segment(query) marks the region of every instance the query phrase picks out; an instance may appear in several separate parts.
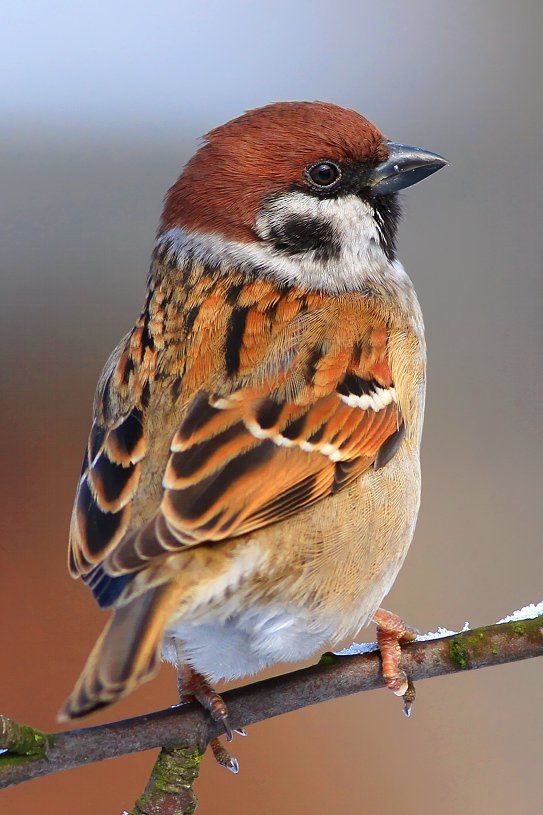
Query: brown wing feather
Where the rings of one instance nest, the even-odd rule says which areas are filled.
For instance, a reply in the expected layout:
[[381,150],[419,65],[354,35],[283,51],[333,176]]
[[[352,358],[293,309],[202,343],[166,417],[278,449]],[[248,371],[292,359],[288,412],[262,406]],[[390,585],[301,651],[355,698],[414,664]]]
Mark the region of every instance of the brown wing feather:
[[162,585],[146,592],[115,611],[96,643],[74,689],[59,716],[61,721],[80,717],[111,703],[131,692],[137,685],[152,678],[160,663],[159,654],[164,628],[178,600],[174,585]]
[[272,400],[265,395],[255,399],[238,391],[225,400],[198,395],[172,442],[170,458],[164,476],[164,496],[158,513],[140,530],[118,547],[110,560],[111,570],[116,573],[140,567],[154,557],[197,543],[217,541],[251,532],[263,526],[282,521],[315,502],[343,488],[372,465],[385,441],[395,434],[402,421],[398,406],[393,400],[378,411],[351,406],[335,391],[309,405],[295,406]]
[[[194,270],[176,306],[176,293],[157,288],[151,291],[140,321],[106,367],[95,407],[96,418],[90,437],[72,521],[70,559],[72,575],[84,575],[99,597],[101,584],[143,568],[150,560],[188,545],[223,540],[281,521],[342,488],[379,460],[379,451],[403,426],[386,357],[387,329],[362,296],[345,299],[293,289],[281,292],[269,281],[244,282],[241,275],[211,279]],[[177,399],[185,404],[164,474],[162,500],[138,529],[130,530],[131,506],[138,493],[141,466],[147,448],[145,397],[150,386],[161,389],[154,373],[164,381],[165,374],[177,374]],[[386,455],[393,456],[396,446],[389,442]]]
[[[95,403],[95,418],[90,432],[76,495],[70,530],[69,569],[73,577],[85,576],[117,546],[127,531],[131,514],[131,504],[139,485],[141,464],[146,452],[143,406],[144,396],[144,377],[135,375],[132,358],[141,356],[140,340],[135,340],[133,335],[140,336],[137,326],[133,333],[123,340],[106,365],[98,387]],[[127,386],[131,376],[131,388]]]

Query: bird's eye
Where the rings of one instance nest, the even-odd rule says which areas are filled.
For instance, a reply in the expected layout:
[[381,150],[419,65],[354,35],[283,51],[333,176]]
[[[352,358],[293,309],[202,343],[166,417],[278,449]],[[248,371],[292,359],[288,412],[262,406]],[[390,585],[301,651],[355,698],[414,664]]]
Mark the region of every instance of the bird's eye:
[[328,188],[334,185],[341,177],[341,170],[335,163],[328,161],[323,161],[310,166],[306,171],[306,175],[311,183],[321,188]]

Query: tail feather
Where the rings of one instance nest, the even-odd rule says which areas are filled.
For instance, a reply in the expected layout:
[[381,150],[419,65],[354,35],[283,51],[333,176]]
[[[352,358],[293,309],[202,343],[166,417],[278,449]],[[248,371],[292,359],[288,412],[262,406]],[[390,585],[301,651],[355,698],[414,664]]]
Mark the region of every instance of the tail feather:
[[171,584],[166,584],[150,590],[115,611],[96,643],[88,659],[84,669],[73,691],[59,715],[61,722],[86,715],[127,695],[140,684],[152,678],[157,670],[160,657],[160,648],[165,627],[177,603],[178,597]]

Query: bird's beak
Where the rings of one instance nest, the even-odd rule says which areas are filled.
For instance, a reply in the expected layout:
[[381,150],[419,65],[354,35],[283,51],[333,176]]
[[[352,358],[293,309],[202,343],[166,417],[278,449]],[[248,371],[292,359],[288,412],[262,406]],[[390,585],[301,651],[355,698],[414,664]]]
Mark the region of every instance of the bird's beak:
[[385,142],[389,152],[389,157],[372,171],[369,177],[368,183],[374,195],[379,196],[396,192],[417,183],[448,164],[447,160],[437,154],[415,147],[398,144],[391,142]]

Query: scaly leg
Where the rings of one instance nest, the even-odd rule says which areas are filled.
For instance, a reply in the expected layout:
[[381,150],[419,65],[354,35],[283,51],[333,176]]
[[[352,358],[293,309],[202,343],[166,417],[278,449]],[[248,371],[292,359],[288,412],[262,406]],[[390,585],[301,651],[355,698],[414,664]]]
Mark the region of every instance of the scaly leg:
[[216,722],[222,723],[226,735],[227,741],[232,741],[233,737],[233,732],[230,726],[227,708],[221,696],[211,688],[205,677],[198,673],[188,666],[184,664],[182,671],[181,684],[183,695],[192,697],[202,705],[210,714],[212,719]]
[[[227,740],[232,741],[233,733],[228,720],[228,710],[221,696],[212,689],[205,678],[185,663],[178,667],[178,689],[181,702],[186,702],[193,699],[199,702],[210,714],[213,720],[223,724]],[[218,738],[210,740],[210,746],[217,763],[236,774],[239,772],[239,761],[227,751]],[[242,735],[247,735],[245,730],[241,729],[234,731]]]
[[235,774],[239,773],[239,763],[236,757],[232,756],[228,751],[221,743],[219,739],[215,738],[210,741],[210,746],[216,761],[221,766]]
[[414,685],[409,681],[405,672],[400,668],[401,656],[401,644],[415,640],[418,632],[407,625],[397,614],[379,608],[372,619],[377,624],[377,642],[380,650],[382,663],[382,673],[386,686],[396,695],[404,698],[404,713],[409,717],[415,696]]

